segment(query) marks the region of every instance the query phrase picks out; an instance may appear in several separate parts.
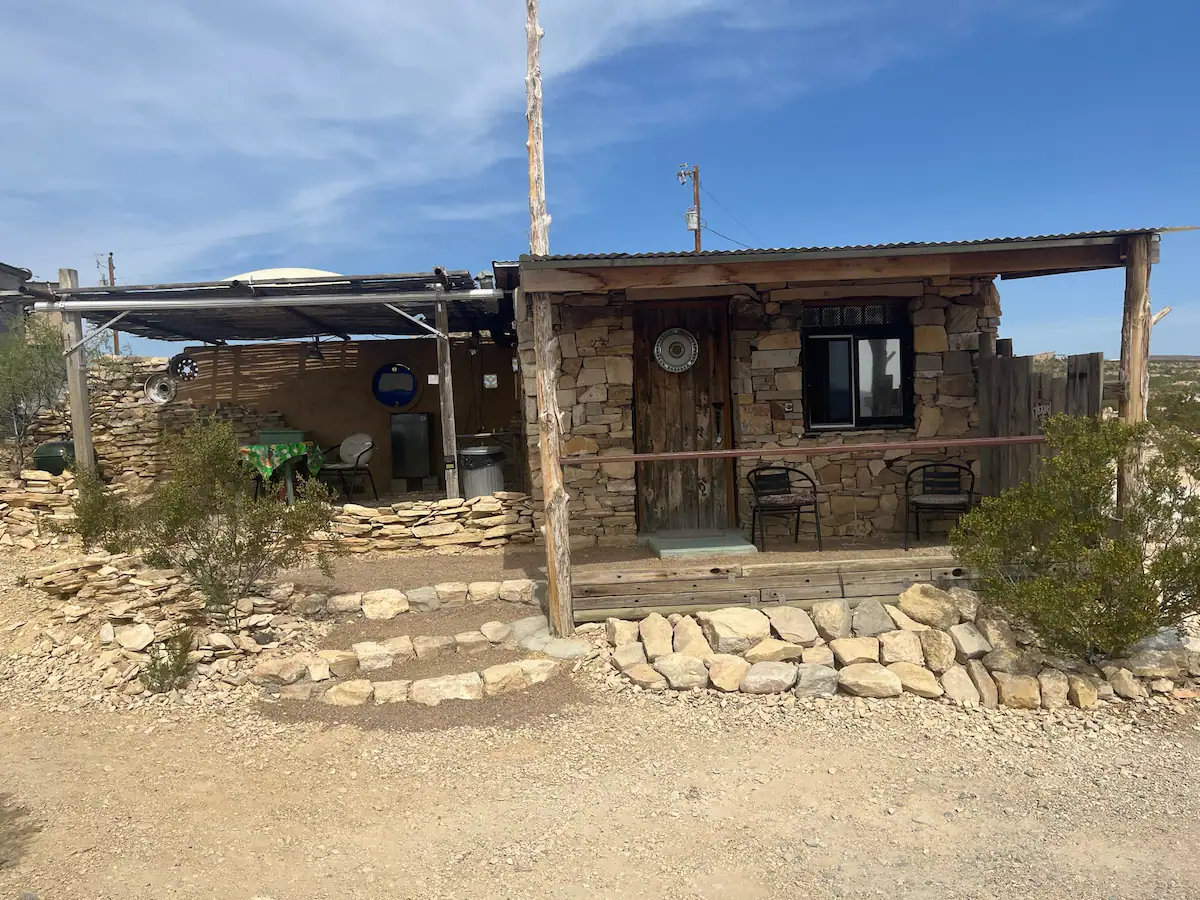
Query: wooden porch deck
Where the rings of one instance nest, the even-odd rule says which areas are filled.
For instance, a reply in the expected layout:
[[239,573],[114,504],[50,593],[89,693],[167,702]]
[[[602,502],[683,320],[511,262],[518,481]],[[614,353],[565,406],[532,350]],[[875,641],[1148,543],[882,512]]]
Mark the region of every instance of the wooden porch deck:
[[571,575],[575,623],[602,621],[609,617],[636,619],[651,614],[690,613],[732,606],[757,607],[782,603],[807,609],[820,600],[845,598],[852,607],[870,597],[894,604],[898,594],[914,583],[931,582],[944,587],[968,584],[968,574],[943,547],[916,551],[839,553],[828,559],[816,553],[773,561],[713,560],[710,564],[668,565],[636,564],[637,568],[579,567]]

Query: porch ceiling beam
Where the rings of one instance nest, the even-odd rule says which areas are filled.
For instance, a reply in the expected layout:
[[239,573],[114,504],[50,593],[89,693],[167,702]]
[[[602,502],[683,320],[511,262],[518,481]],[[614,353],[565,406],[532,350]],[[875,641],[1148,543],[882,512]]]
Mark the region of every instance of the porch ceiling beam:
[[[81,298],[71,295],[57,295],[55,300],[40,300],[34,304],[38,312],[74,311],[83,313],[125,310],[132,312],[166,310],[186,310],[255,309],[271,307],[345,306],[379,304],[425,304],[431,309],[435,307],[440,293],[431,291],[412,292],[387,292],[356,294],[296,295],[267,295],[236,297],[225,296],[216,298],[203,297],[181,298],[177,296],[140,298],[136,295],[116,295]],[[488,289],[444,292],[446,301],[478,301],[499,300],[503,298],[503,291]]]
[[564,265],[544,266],[537,260],[522,264],[522,287],[528,292],[601,292],[636,289],[693,287],[770,282],[791,282],[848,281],[861,279],[992,276],[1053,270],[1068,271],[1123,267],[1123,248],[1115,243],[1036,249],[984,250],[929,254],[834,257],[824,256],[745,261],[730,256],[718,262],[700,261],[687,257],[611,265],[612,261],[566,261]]
[[286,312],[314,327],[322,329],[323,332],[339,338],[344,341],[350,341],[350,335],[328,324],[320,318],[293,307],[285,307]]
[[175,329],[169,329],[158,326],[139,317],[131,316],[126,316],[125,321],[132,325],[136,325],[145,330],[153,333],[166,340],[177,340],[182,337],[186,340],[218,346],[224,346],[226,340],[202,337],[196,334]]

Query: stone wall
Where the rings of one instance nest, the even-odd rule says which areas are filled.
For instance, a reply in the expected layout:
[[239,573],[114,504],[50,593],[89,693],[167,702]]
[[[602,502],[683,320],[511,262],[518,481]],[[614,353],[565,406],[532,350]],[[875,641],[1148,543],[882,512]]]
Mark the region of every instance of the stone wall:
[[[92,408],[92,430],[98,465],[105,478],[125,482],[136,489],[139,482],[149,482],[165,470],[161,438],[164,433],[182,429],[195,421],[202,413],[232,423],[238,440],[250,440],[260,429],[286,427],[283,417],[275,412],[262,413],[242,406],[220,406],[210,409],[185,400],[178,400],[166,405],[156,405],[145,398],[144,383],[151,374],[166,371],[167,358],[139,357],[104,357],[89,368],[89,390]],[[71,439],[69,411],[64,400],[63,405],[43,415],[35,425],[33,436],[36,442]]]
[[[910,282],[817,285],[759,284],[730,296],[731,393],[735,447],[765,449],[971,436],[977,429],[975,370],[980,349],[994,348],[1000,313],[999,296],[991,280],[934,277]],[[906,303],[914,332],[914,427],[805,434],[800,315],[806,302],[866,298]],[[553,295],[553,322],[562,347],[558,400],[563,422],[563,455],[623,455],[633,450],[632,394],[633,310],[637,304],[619,293]],[[973,452],[914,455],[901,451],[869,454],[830,453],[792,461],[815,477],[821,501],[822,524],[827,534],[863,536],[903,529],[901,509],[904,477],[911,461],[952,457],[973,462]],[[636,500],[633,464],[566,466],[564,476],[570,499],[572,544],[579,546],[628,544],[636,534]],[[536,377],[530,311],[517,307],[530,479],[539,517],[541,480],[536,421]],[[754,457],[738,459],[739,523],[748,529],[750,512],[745,474],[764,460]],[[768,533],[787,533],[788,525],[781,520],[769,520]],[[949,527],[948,521],[928,523],[936,529]]]
[[8,480],[0,490],[0,547],[16,546],[28,550],[52,543],[66,543],[67,537],[54,527],[65,524],[72,516],[70,505],[74,495],[74,477],[69,471],[58,477],[42,471],[27,470],[20,473],[19,477]]
[[467,499],[451,499],[408,501],[380,507],[345,504],[334,519],[337,539],[352,552],[425,549],[453,547],[498,547],[513,542],[533,542],[533,509],[527,494],[515,492],[498,492],[494,495]]

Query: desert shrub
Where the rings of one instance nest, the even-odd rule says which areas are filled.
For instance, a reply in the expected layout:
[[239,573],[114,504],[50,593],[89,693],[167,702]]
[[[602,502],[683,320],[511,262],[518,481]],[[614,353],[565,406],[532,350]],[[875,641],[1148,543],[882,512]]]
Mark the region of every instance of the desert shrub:
[[1159,427],[1167,427],[1174,426],[1193,433],[1200,433],[1200,401],[1191,390],[1176,390],[1152,391],[1148,407],[1148,417],[1151,423]]
[[[1050,649],[1061,653],[1118,655],[1135,641],[1200,610],[1200,499],[1191,487],[1200,477],[1200,439],[1178,429],[1129,428],[1117,422],[1057,416],[1046,422],[1046,438],[1053,451],[1037,479],[984,501],[960,520],[950,539],[959,561],[973,569],[989,599],[1008,613],[1027,619]],[[1144,453],[1137,485],[1123,506],[1118,509],[1116,494],[1118,460],[1135,458]]]
[[4,329],[0,329],[0,439],[4,439],[8,465],[15,472],[24,467],[33,449],[35,421],[39,415],[53,408],[63,396],[67,382],[67,365],[62,353],[64,344],[61,333],[41,316],[19,316]]
[[169,474],[138,504],[108,489],[97,477],[80,477],[73,528],[88,546],[100,545],[112,551],[140,551],[149,565],[185,571],[204,599],[206,612],[221,624],[238,628],[236,601],[249,593],[255,583],[310,558],[327,574],[330,570],[330,548],[312,544],[313,532],[331,529],[333,512],[328,487],[312,479],[298,486],[296,502],[289,506],[271,492],[257,499],[253,498],[253,472],[241,462],[236,438],[230,423],[204,420],[166,438],[165,453]]
[[148,651],[149,659],[143,664],[140,676],[142,682],[152,693],[166,693],[182,685],[186,679],[189,666],[188,656],[192,649],[194,639],[193,630],[185,627],[177,628],[161,645],[151,645]]

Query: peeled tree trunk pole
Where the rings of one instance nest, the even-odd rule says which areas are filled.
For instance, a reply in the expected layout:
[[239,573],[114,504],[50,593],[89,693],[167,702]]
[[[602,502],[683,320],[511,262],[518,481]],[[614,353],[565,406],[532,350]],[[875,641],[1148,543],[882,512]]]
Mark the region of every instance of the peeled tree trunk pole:
[[[571,594],[568,496],[564,488],[560,456],[561,427],[557,397],[557,378],[561,358],[558,338],[553,331],[551,299],[548,293],[529,294],[533,321],[536,374],[540,462],[544,507],[543,533],[546,547],[549,627],[556,636],[565,637],[574,631],[574,619]],[[527,74],[526,78],[528,138],[530,229],[530,254],[537,256],[549,255],[548,232],[550,221],[546,208],[542,122],[542,84],[540,68],[540,44],[543,33],[538,23],[539,0],[526,0]]]
[[[1126,255],[1126,281],[1121,338],[1121,376],[1124,390],[1118,411],[1123,424],[1133,426],[1146,421],[1149,390],[1149,370],[1148,366],[1152,318],[1150,310],[1149,284],[1151,264],[1152,234],[1139,234],[1129,236]],[[1136,492],[1142,460],[1138,453],[1122,461],[1118,473],[1117,503],[1119,508],[1123,508],[1130,497]]]

